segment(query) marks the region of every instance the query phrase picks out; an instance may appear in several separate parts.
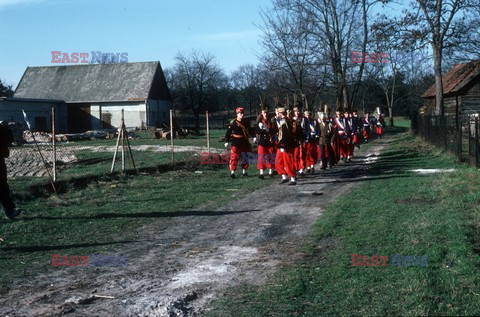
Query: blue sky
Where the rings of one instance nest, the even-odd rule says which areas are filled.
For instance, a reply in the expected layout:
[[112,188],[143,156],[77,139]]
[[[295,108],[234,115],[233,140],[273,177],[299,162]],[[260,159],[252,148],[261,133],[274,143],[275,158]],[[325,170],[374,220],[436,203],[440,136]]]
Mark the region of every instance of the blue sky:
[[77,1],[55,0],[0,0],[0,79],[15,88],[27,66],[54,66],[51,51],[59,51],[69,53],[98,51],[114,53],[128,52],[128,62],[153,61],[160,61],[164,69],[175,65],[175,57],[179,51],[188,55],[194,50],[214,55],[218,64],[228,73],[245,64],[257,64],[261,48],[259,44],[261,32],[256,25],[262,25],[260,9],[267,9],[271,4],[270,0],[139,0],[135,1],[115,0],[89,0]]

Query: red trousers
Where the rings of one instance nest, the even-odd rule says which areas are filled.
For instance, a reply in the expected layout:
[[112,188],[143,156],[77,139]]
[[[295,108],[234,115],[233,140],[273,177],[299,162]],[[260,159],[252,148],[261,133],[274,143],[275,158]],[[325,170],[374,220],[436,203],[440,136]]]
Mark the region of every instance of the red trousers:
[[345,134],[339,134],[339,140],[340,138],[339,146],[340,156],[343,157],[351,156],[352,152],[351,151],[352,143],[350,138],[345,136]]
[[299,171],[301,169],[305,169],[305,158],[303,152],[303,145],[301,145],[294,148],[294,167],[296,171]]
[[232,146],[231,149],[230,162],[229,167],[230,165],[230,171],[235,171],[237,168],[238,162],[240,158],[241,162],[241,167],[244,169],[248,169],[249,165],[248,164],[248,160],[243,160],[242,158],[242,154],[243,152],[245,156],[248,156],[248,152],[249,150],[248,146],[239,147],[235,146]]
[[316,143],[312,142],[308,142],[306,145],[306,165],[309,166],[316,164],[318,161],[318,146]]
[[286,150],[282,153],[280,149],[277,150],[276,163],[276,167],[278,174],[282,175],[286,174],[290,177],[295,177],[296,175],[294,159],[294,151],[292,150]]
[[267,146],[258,145],[258,159],[257,168],[258,170],[267,168],[272,169],[274,168],[274,164],[272,164],[272,162],[276,159],[272,158],[273,152],[273,148],[272,146],[266,147]]
[[336,163],[332,160],[334,160],[333,147],[329,144],[321,144],[323,145],[319,145],[320,151],[320,156],[322,163],[322,169],[326,169],[328,163],[332,166]]
[[365,140],[366,141],[368,142],[370,134],[370,131],[368,129],[364,129],[363,132],[363,136]]
[[341,143],[338,137],[337,137],[334,142],[333,149],[334,156],[333,160],[334,164],[337,164],[339,161],[341,156],[340,155],[340,151]]
[[360,142],[360,135],[357,133],[356,132],[353,136],[353,144],[354,146],[359,144]]
[[378,127],[377,125],[376,130],[376,134],[377,136],[381,136],[383,133],[383,129],[382,127]]

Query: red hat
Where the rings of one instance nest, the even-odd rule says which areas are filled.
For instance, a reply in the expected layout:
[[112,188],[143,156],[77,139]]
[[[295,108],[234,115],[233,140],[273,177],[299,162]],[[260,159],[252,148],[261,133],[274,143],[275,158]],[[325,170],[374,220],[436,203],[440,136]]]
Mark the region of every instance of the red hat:
[[244,112],[244,108],[242,107],[237,107],[236,109],[236,113],[243,113]]

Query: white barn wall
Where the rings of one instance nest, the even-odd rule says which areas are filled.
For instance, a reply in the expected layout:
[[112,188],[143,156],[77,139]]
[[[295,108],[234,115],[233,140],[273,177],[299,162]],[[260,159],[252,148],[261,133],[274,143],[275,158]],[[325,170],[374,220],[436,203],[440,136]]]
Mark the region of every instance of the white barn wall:
[[144,103],[135,104],[127,103],[123,104],[115,103],[104,103],[100,104],[92,104],[90,109],[90,113],[92,117],[92,121],[91,123],[93,129],[101,129],[100,123],[102,119],[102,115],[106,113],[111,113],[111,125],[118,128],[121,124],[121,114],[122,108],[124,111],[124,116],[125,124],[127,128],[138,128],[145,127],[147,119],[146,116],[146,107]]

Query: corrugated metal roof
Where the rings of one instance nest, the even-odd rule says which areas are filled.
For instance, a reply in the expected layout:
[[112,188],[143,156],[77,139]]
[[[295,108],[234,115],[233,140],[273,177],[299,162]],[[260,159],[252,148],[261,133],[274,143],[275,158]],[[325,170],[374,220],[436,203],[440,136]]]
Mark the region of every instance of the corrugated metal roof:
[[156,71],[160,66],[159,62],[140,62],[136,63],[96,64],[65,66],[29,67],[28,66],[15,92],[14,97],[19,98],[54,99],[69,102],[99,102],[141,100],[147,99]]
[[[444,96],[455,95],[459,93],[462,88],[463,88],[480,75],[480,60],[476,60],[468,63],[460,64],[456,65],[445,74],[442,78],[443,88],[444,92]],[[427,98],[431,98],[435,97],[436,93],[435,84],[434,84],[420,97]]]

